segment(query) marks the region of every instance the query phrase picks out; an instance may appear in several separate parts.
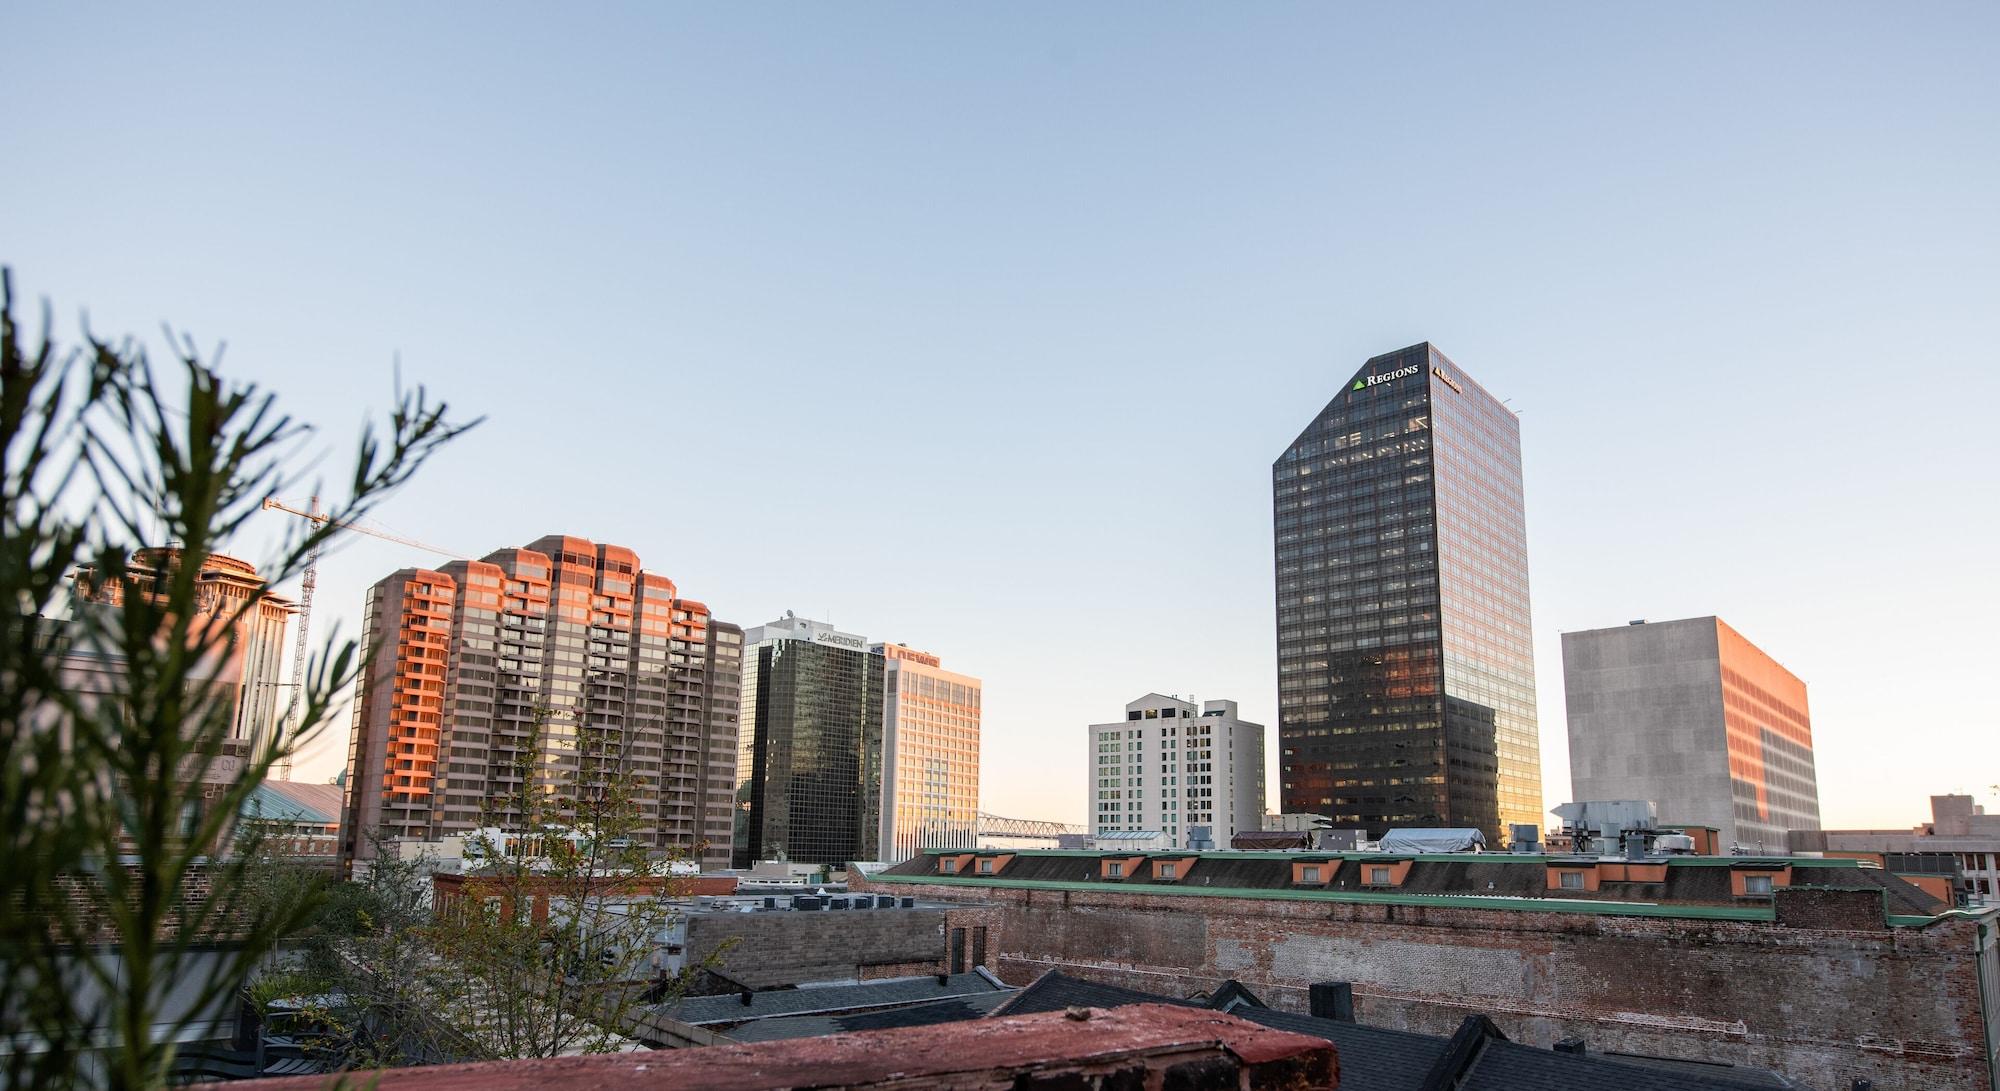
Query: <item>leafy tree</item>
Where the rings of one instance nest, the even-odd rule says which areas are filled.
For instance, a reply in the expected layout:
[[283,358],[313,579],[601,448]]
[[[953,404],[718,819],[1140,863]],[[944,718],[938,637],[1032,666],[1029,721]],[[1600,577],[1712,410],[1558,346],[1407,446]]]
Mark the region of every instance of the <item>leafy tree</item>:
[[[167,333],[174,364],[157,371],[141,343],[86,337],[71,348],[57,344],[45,305],[40,336],[32,339],[17,324],[11,272],[0,270],[0,593],[12,604],[0,653],[0,926],[0,1037],[36,1045],[7,1053],[3,1069],[9,1086],[143,1088],[167,1082],[179,1034],[214,1014],[279,943],[307,920],[322,893],[308,883],[279,898],[255,880],[256,852],[223,853],[233,821],[272,765],[323,728],[360,666],[353,641],[325,640],[298,685],[298,719],[253,744],[232,736],[237,682],[214,669],[254,598],[234,603],[211,595],[200,577],[208,558],[240,545],[263,497],[298,490],[320,450],[310,428],[280,410],[273,394],[224,379],[187,338]],[[435,451],[463,429],[420,389],[400,393],[386,425],[365,425],[329,523],[290,526],[279,546],[254,559],[268,585],[300,577],[310,557],[410,478]],[[70,669],[79,654],[117,665],[110,692],[78,692]],[[64,610],[80,571],[91,601]],[[94,1029],[108,1029],[112,1045],[95,1049]]]
[[[640,1007],[678,996],[694,971],[665,976],[651,963],[660,935],[671,919],[676,867],[687,855],[649,853],[636,796],[641,785],[620,732],[572,722],[568,714],[542,707],[513,762],[513,790],[486,802],[482,829],[468,840],[457,899],[436,908],[435,920],[360,936],[340,946],[340,989],[356,999],[377,1041],[393,1042],[405,1062],[441,1059],[512,1059],[621,1049]],[[387,866],[401,883],[408,864],[378,846],[368,877]]]
[[618,1049],[630,1015],[650,990],[655,1001],[674,986],[657,981],[649,962],[671,915],[664,896],[673,893],[673,870],[686,854],[653,855],[645,844],[636,797],[639,784],[623,734],[543,707],[515,761],[514,789],[505,800],[489,801],[488,812],[508,815],[520,835],[497,842],[487,827],[469,845],[482,862],[465,880],[477,900],[440,927],[440,952],[474,982],[465,990],[481,1023],[478,1038],[499,1058],[540,1057]]

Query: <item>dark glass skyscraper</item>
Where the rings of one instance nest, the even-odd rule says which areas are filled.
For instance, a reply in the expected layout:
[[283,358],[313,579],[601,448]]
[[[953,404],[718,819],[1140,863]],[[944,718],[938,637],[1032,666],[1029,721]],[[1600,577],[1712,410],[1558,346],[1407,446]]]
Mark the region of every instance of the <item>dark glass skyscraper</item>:
[[1368,360],[1273,464],[1278,634],[1280,781],[1284,811],[1326,814],[1336,827],[1366,827],[1372,837],[1401,826],[1477,826],[1497,846],[1506,823],[1542,823],[1542,814],[1518,418],[1426,342]]
[[771,859],[838,865],[878,859],[883,752],[885,657],[869,651],[863,637],[839,632],[827,624],[788,617],[744,633],[738,756],[738,820],[734,850],[736,867]]

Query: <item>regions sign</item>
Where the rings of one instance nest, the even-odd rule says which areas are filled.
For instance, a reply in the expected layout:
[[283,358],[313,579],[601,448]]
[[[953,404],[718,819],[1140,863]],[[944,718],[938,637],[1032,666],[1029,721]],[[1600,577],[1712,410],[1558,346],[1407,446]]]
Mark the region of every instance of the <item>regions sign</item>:
[[1380,384],[1397,380],[1422,372],[1422,366],[1413,364],[1388,373],[1367,375],[1365,379],[1357,378],[1354,383],[1352,390],[1360,390]]

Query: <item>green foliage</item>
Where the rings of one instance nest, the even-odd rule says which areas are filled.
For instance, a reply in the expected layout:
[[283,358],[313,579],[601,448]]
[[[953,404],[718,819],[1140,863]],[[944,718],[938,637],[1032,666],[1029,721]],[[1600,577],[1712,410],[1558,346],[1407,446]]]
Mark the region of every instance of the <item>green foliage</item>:
[[[323,727],[361,667],[352,641],[326,641],[298,684],[298,720],[254,743],[232,736],[237,683],[217,672],[238,621],[259,602],[216,597],[200,577],[205,561],[241,542],[264,497],[296,490],[317,452],[310,428],[280,411],[272,394],[224,379],[187,339],[168,335],[174,365],[157,371],[142,344],[88,336],[81,347],[56,344],[45,307],[40,338],[30,339],[17,323],[11,275],[0,270],[0,594],[13,603],[0,649],[0,859],[0,1037],[37,1044],[5,1055],[5,1082],[12,1087],[155,1087],[167,1081],[177,1036],[218,1009],[280,941],[306,924],[325,894],[318,883],[279,881],[266,869],[254,829],[229,851],[232,824],[271,766]],[[461,428],[419,389],[401,393],[385,427],[365,425],[329,523],[292,525],[277,548],[253,560],[269,585],[298,578],[311,556],[400,485]],[[71,669],[74,655],[117,665],[109,692],[80,692]],[[114,1044],[97,1050],[90,1038],[101,1027]],[[80,957],[99,943],[105,955]]]
[[261,975],[251,982],[248,992],[252,1004],[261,1012],[268,1012],[273,1001],[312,996],[325,991],[327,983],[324,978],[303,967],[289,967]]
[[566,714],[544,708],[515,759],[516,789],[485,807],[482,821],[505,836],[482,832],[470,840],[456,900],[431,912],[427,904],[429,863],[404,859],[377,842],[363,880],[333,894],[321,919],[325,958],[309,945],[308,964],[328,966],[353,1012],[344,1029],[353,1051],[342,1060],[351,1067],[458,1060],[526,1058],[611,1050],[627,1046],[640,1007],[677,997],[691,974],[668,980],[651,967],[661,932],[671,920],[672,869],[682,856],[648,853],[634,794],[639,785],[619,733],[569,723]]

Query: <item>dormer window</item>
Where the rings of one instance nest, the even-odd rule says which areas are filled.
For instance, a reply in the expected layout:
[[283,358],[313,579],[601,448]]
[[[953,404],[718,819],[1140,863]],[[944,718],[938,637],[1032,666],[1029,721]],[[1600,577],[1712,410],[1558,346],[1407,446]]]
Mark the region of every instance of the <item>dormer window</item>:
[[990,875],[994,873],[995,860],[989,858],[978,860],[977,872],[982,875]]
[[1786,889],[1791,883],[1790,867],[1758,867],[1753,865],[1754,869],[1740,867],[1733,872],[1732,879],[1733,893],[1739,897],[1771,898],[1778,890]]
[[1560,888],[1570,890],[1582,890],[1585,886],[1583,873],[1572,871],[1560,872],[1559,880]]
[[958,860],[955,858],[945,858],[940,861],[940,869],[941,873],[955,873],[958,869]]
[[1156,870],[1156,877],[1169,880],[1177,878],[1177,864],[1173,863],[1161,863]]
[[1111,861],[1106,863],[1105,868],[1105,873],[1107,877],[1116,878],[1120,878],[1124,877],[1124,863],[1119,861]]
[[1368,884],[1385,886],[1391,884],[1391,868],[1384,866],[1369,866],[1368,871]]
[[1320,869],[1318,866],[1308,865],[1301,868],[1301,882],[1308,883],[1317,883],[1321,882]]

